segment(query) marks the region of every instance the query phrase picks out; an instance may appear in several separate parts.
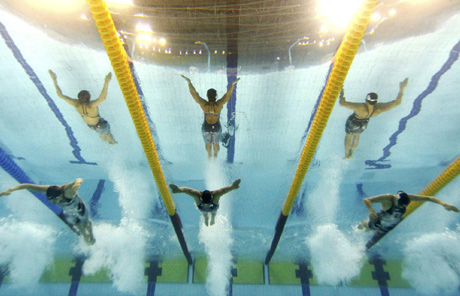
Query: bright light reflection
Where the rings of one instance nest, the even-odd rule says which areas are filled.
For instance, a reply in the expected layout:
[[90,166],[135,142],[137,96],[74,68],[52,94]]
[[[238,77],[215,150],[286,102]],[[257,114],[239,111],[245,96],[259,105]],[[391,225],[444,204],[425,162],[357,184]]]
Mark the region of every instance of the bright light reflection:
[[87,16],[86,15],[82,13],[80,17],[82,20],[89,20]]
[[147,24],[138,23],[136,26],[136,29],[141,32],[144,32],[153,33],[153,32],[149,25]]
[[381,15],[378,13],[376,12],[371,15],[371,20],[373,21],[377,21],[381,19]]
[[80,11],[84,9],[87,1],[75,0],[68,0],[64,1],[60,0],[39,0],[41,1],[33,0],[24,0],[20,2],[27,2],[23,5],[35,9],[38,11],[50,11],[55,12],[60,14],[64,14],[69,12],[73,12]]
[[320,0],[319,5],[319,16],[326,19],[331,22],[335,24],[337,28],[345,28],[349,23],[352,17],[355,12],[360,6],[364,0],[350,0],[346,1],[340,0]]
[[107,0],[105,1],[109,4],[115,4],[128,5],[132,6],[134,5],[132,1],[133,0]]
[[396,14],[396,10],[395,9],[391,9],[389,12],[389,16],[392,16]]
[[162,45],[166,44],[166,39],[162,37],[162,38],[159,39],[159,43]]

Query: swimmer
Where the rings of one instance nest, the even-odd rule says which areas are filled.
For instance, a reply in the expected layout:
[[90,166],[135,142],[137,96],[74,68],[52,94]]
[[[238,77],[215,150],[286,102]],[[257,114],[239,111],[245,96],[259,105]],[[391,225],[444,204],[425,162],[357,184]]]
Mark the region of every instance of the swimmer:
[[220,122],[220,114],[224,106],[230,99],[235,86],[240,79],[239,77],[235,80],[222,98],[216,101],[217,97],[217,93],[215,89],[210,88],[207,92],[208,101],[201,98],[192,84],[190,79],[182,75],[181,75],[188,83],[189,89],[191,94],[194,99],[200,106],[204,112],[204,121],[202,125],[202,135],[205,143],[205,147],[210,159],[212,156],[212,149],[214,149],[214,157],[217,157],[220,148],[219,143],[221,139],[222,129]]
[[378,115],[384,112],[388,111],[401,104],[404,90],[408,83],[408,77],[404,81],[400,82],[400,89],[396,100],[385,103],[377,103],[378,99],[378,95],[375,93],[370,93],[367,95],[365,103],[352,103],[345,100],[343,88],[340,94],[340,105],[345,107],[354,111],[354,113],[347,118],[345,129],[346,133],[345,142],[345,155],[344,159],[352,158],[354,150],[355,150],[359,143],[360,134],[366,129],[370,118]]
[[100,117],[98,106],[101,103],[106,99],[107,95],[108,85],[112,77],[112,73],[108,73],[105,78],[104,85],[100,95],[96,100],[90,102],[90,95],[89,91],[85,90],[80,91],[77,96],[78,99],[73,99],[63,94],[57,82],[57,75],[51,70],[48,71],[53,80],[56,90],[58,96],[74,107],[81,116],[83,120],[89,127],[97,132],[102,140],[107,142],[110,144],[117,144],[111,133],[109,123],[104,118]]
[[[368,230],[375,230],[381,233],[386,233],[394,228],[402,220],[407,207],[411,201],[419,201],[423,202],[428,201],[442,205],[447,211],[459,212],[459,208],[448,204],[432,196],[427,196],[408,194],[400,190],[396,195],[390,194],[386,194],[365,198],[363,202],[370,212],[368,221],[362,221],[358,227],[359,229]],[[381,203],[381,211],[377,214],[373,207],[372,203]]]
[[70,183],[58,186],[56,185],[38,185],[25,183],[18,185],[0,193],[0,196],[11,194],[13,191],[26,189],[32,191],[46,194],[46,196],[49,202],[62,208],[64,216],[67,222],[76,227],[85,240],[87,244],[91,245],[95,243],[95,240],[92,229],[92,223],[89,217],[89,209],[83,200],[78,196],[77,191],[80,187],[83,179],[79,178]]
[[211,218],[210,225],[214,225],[216,213],[219,207],[219,201],[222,196],[227,193],[233,190],[238,189],[241,179],[237,179],[230,185],[217,190],[209,191],[210,190],[199,191],[195,189],[187,187],[179,187],[173,183],[169,185],[173,193],[185,193],[193,197],[196,203],[197,208],[202,214],[205,220],[205,225],[209,227],[209,214],[211,214]]

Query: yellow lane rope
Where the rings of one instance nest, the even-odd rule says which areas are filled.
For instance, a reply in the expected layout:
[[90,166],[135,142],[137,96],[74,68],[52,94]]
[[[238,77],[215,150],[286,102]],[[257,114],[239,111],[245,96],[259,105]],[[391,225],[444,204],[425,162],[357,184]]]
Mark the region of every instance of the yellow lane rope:
[[165,179],[152,137],[137,90],[134,83],[124,49],[118,36],[111,15],[104,0],[86,0],[89,6],[109,58],[116,76],[124,97],[133,121],[146,156],[152,172],[168,213],[171,216],[175,214],[175,207]]
[[[433,196],[454,179],[460,174],[460,155],[451,165],[434,180],[424,189],[418,194],[428,196]],[[411,214],[414,211],[420,207],[424,202],[419,201],[415,201],[410,203],[406,210],[404,218]]]
[[349,26],[346,34],[336,54],[334,64],[321,100],[305,145],[301,155],[298,167],[293,181],[282,210],[283,216],[288,216],[291,210],[297,195],[317,147],[321,137],[346,77],[349,69],[356,54],[372,14],[377,4],[378,0],[365,0],[360,9],[354,16]]

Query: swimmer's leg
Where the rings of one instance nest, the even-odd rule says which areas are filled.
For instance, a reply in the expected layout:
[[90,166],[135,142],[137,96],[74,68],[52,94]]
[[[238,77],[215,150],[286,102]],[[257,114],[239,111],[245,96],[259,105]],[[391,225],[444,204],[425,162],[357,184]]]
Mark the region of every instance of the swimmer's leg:
[[208,213],[202,213],[203,216],[205,220],[205,225],[208,226],[209,226],[209,218]]
[[354,134],[353,133],[352,141],[352,145],[349,153],[349,157],[350,159],[353,155],[353,153],[355,149],[358,145],[359,144],[360,134],[358,133]]
[[352,153],[350,154],[351,145],[352,141],[353,134],[349,134],[347,133],[345,137],[345,155],[344,159],[345,159],[351,158]]
[[214,142],[213,146],[214,152],[214,157],[217,157],[218,155],[218,153],[220,149],[220,145],[219,144],[215,144]]
[[215,221],[216,213],[212,213],[211,216],[211,220],[210,225],[214,225],[215,223]]
[[208,152],[208,157],[211,158],[212,156],[212,144],[210,143],[206,143],[205,147],[207,152]]
[[85,223],[79,222],[75,224],[75,225],[82,235],[84,239],[87,244],[92,245],[95,243],[95,239],[93,235],[92,228],[92,223],[89,221]]

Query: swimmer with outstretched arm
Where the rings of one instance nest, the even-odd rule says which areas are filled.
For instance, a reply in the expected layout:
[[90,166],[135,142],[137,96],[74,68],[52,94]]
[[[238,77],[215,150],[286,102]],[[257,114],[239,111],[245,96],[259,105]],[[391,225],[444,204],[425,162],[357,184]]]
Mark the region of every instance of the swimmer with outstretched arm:
[[87,244],[91,245],[95,243],[95,240],[92,229],[92,223],[89,217],[89,209],[85,202],[78,196],[77,191],[80,187],[84,179],[78,178],[74,181],[63,185],[39,185],[26,183],[20,184],[5,191],[0,193],[0,197],[6,195],[10,195],[13,191],[22,190],[27,190],[45,194],[49,202],[62,208],[64,216],[67,222],[76,227],[85,240]]

